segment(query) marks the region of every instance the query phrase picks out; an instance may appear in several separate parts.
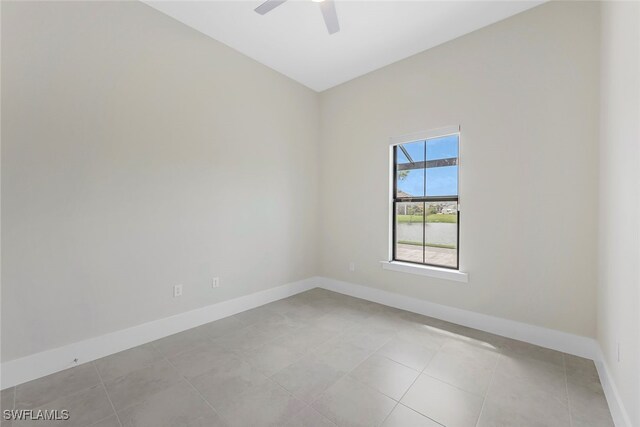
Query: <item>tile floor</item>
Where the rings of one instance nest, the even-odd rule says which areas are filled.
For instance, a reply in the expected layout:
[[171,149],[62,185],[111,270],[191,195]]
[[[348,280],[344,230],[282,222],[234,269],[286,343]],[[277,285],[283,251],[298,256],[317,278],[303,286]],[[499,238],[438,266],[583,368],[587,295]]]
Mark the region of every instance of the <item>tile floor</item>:
[[21,408],[69,409],[71,419],[63,423],[2,421],[2,426],[44,426],[48,425],[109,427],[132,426],[168,427],[261,426],[383,426],[387,427],[468,426],[613,426],[612,420],[592,361],[323,290],[316,289],[89,363],[2,391],[2,409]]

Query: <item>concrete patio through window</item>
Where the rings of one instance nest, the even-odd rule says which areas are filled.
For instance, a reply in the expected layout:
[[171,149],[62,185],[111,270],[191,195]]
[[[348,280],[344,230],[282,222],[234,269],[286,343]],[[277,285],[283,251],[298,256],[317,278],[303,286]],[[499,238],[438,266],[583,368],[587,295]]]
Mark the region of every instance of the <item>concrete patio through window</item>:
[[[424,263],[446,267],[456,267],[457,262],[456,251],[455,249],[443,248],[426,246],[424,249]],[[405,261],[419,263],[423,263],[423,249],[422,245],[404,244],[398,243],[396,247],[396,259],[399,261]]]

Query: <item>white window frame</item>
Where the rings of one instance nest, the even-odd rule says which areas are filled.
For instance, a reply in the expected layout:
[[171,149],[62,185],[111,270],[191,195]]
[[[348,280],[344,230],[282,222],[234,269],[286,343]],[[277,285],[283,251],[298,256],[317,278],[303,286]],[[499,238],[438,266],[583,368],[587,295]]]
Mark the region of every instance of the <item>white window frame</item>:
[[[393,208],[395,176],[394,175],[394,147],[401,144],[447,136],[455,134],[459,134],[458,145],[458,174],[460,174],[462,153],[462,144],[460,132],[460,125],[446,127],[389,138],[389,185],[388,200],[389,208],[388,213],[389,217],[388,224],[388,261],[381,261],[382,267],[387,270],[433,277],[461,282],[468,282],[468,273],[462,271],[463,261],[462,254],[458,251],[458,269],[442,268],[434,266],[409,263],[393,260],[393,227],[394,215]],[[460,186],[458,186],[458,211],[461,212],[461,201]],[[459,241],[462,241],[462,223],[458,224]],[[461,245],[456,249],[459,251]]]

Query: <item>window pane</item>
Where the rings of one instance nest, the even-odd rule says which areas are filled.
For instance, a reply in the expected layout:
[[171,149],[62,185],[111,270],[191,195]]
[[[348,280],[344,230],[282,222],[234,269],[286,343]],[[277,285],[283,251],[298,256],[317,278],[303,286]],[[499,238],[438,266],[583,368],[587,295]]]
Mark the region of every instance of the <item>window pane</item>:
[[402,144],[397,146],[398,153],[397,160],[398,164],[405,164],[413,162],[421,162],[425,160],[425,141],[418,141],[409,143]]
[[424,188],[425,180],[425,169],[414,169],[412,170],[398,170],[397,173],[396,197],[402,198],[403,197],[423,197],[425,194]]
[[432,160],[452,158],[458,158],[458,135],[451,135],[443,137],[426,140],[426,152],[427,160]]
[[457,268],[458,213],[457,210],[457,202],[427,202],[425,208],[427,212],[425,235],[425,263],[447,267]]
[[425,141],[419,141],[395,146],[397,163],[396,170],[396,186],[397,192],[396,197],[421,197],[425,195],[425,172],[424,168],[425,152]]
[[396,207],[395,230],[395,260],[423,263],[423,249],[424,227],[423,217],[424,211],[424,202],[414,203],[397,202]]
[[426,171],[427,175],[426,179],[427,191],[427,196],[458,196],[458,165],[455,166],[447,166],[428,168]]
[[458,152],[458,134],[426,140],[426,147],[427,167],[426,176],[426,196],[452,196],[458,194],[458,168],[457,164]]

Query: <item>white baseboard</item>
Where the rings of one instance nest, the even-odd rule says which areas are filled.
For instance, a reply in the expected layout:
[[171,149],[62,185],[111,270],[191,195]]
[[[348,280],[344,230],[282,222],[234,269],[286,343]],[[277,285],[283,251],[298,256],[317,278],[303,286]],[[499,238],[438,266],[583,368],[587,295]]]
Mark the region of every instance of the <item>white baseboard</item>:
[[389,306],[428,316],[499,335],[594,360],[600,355],[597,343],[595,339],[497,317],[452,307],[443,305],[374,288],[323,277],[318,277],[317,282],[319,287],[344,294]]
[[[317,279],[309,278],[303,280],[287,284],[186,312],[171,316],[60,347],[2,363],[0,369],[1,390],[69,368],[78,364],[82,364],[201,325],[213,321],[269,303],[316,287]],[[74,358],[79,360],[74,363]]]
[[632,427],[631,419],[619,394],[616,386],[611,375],[603,354],[599,348],[599,356],[594,360],[602,386],[614,423],[616,427]]

